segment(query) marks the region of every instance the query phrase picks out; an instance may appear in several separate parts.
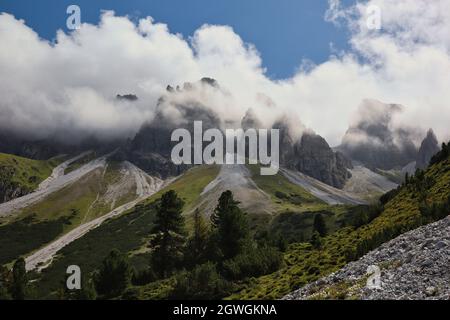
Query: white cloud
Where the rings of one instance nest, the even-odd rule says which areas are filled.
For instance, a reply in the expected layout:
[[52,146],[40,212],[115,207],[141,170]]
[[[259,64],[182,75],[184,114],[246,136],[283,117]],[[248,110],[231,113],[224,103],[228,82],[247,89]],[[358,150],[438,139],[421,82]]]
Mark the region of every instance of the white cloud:
[[[339,143],[361,101],[368,98],[405,105],[405,110],[395,118],[398,126],[415,125],[423,129],[432,127],[441,139],[450,139],[448,124],[450,112],[450,0],[427,1],[423,0],[372,0],[344,9],[337,0],[331,0],[327,20],[346,23],[351,31],[351,50],[322,64],[301,69],[292,78],[275,81],[266,77],[257,48],[245,42],[228,26],[203,25],[189,40],[170,32],[167,26],[147,18],[135,24],[126,17],[117,17],[111,12],[104,13],[98,26],[85,24],[78,30],[69,34],[58,31],[56,43],[52,44],[42,39],[23,22],[8,14],[0,14],[0,127],[37,132],[42,135],[63,131],[93,133],[99,136],[133,134],[145,120],[151,119],[156,102],[168,84],[179,85],[189,81],[194,82],[205,76],[217,79],[226,94],[205,93],[199,97],[226,119],[239,120],[250,106],[267,123],[276,119],[286,112],[300,119],[306,125],[325,137],[333,146]],[[365,8],[370,5],[379,5],[382,13],[382,31],[365,30]],[[135,93],[140,99],[134,103],[116,101],[114,97],[118,94]]]

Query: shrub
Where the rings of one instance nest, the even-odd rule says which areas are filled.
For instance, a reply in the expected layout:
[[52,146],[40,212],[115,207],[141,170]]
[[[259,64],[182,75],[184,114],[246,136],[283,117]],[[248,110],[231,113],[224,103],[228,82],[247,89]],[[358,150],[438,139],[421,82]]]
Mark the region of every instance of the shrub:
[[280,199],[289,199],[289,196],[285,193],[281,191],[276,191],[275,194],[276,197]]
[[218,272],[217,272],[215,264],[209,262],[195,267],[191,272],[181,272],[176,277],[176,283],[170,295],[170,299],[198,299],[202,300],[211,299],[218,299],[222,298],[230,293],[230,284],[222,278]]
[[121,295],[131,282],[132,272],[128,259],[126,255],[117,250],[112,250],[108,256],[104,260],[99,270],[94,275],[94,280],[96,291],[105,298],[114,297]]
[[134,285],[141,286],[157,280],[157,276],[153,270],[153,269],[149,267],[143,270],[133,272],[132,280],[132,284]]
[[257,248],[238,255],[232,259],[226,260],[223,264],[223,273],[226,278],[230,280],[239,280],[250,277],[256,277],[274,272],[279,269],[282,263],[282,254],[274,248],[270,247],[265,247],[263,248]]

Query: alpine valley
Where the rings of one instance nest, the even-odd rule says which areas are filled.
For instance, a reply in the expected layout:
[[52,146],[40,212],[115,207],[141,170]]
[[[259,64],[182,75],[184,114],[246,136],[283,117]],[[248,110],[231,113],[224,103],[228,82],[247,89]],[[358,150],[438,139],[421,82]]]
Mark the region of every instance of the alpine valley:
[[[107,138],[60,139],[57,135],[36,139],[32,131],[26,135],[7,130],[0,130],[0,299],[282,299],[352,299],[403,298],[450,299],[450,245],[448,216],[450,212],[450,144],[440,142],[431,129],[427,132],[412,132],[391,125],[394,112],[404,107],[372,100],[362,100],[360,109],[373,111],[370,118],[359,117],[347,130],[340,145],[331,147],[324,138],[286,114],[267,124],[254,109],[245,110],[239,122],[226,121],[194,94],[196,90],[224,90],[215,79],[205,78],[173,88],[169,86],[155,107],[155,115],[129,136]],[[179,127],[193,132],[193,121],[202,121],[204,130],[211,128],[279,129],[280,169],[276,175],[261,175],[259,164],[175,165],[171,159],[171,133]],[[366,268],[376,264],[381,270],[381,288],[371,289],[366,286]],[[81,273],[81,287],[70,291],[65,283],[71,275],[66,269],[73,265],[79,266]],[[116,103],[133,104],[140,100],[135,94],[118,94]]]

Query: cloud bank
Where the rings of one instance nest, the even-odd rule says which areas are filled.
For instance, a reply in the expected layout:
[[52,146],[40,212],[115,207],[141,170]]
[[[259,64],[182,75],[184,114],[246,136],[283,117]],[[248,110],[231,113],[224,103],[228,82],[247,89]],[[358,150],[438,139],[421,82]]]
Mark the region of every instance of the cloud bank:
[[[67,34],[59,30],[53,43],[43,40],[22,21],[7,13],[0,14],[0,128],[42,137],[55,134],[68,136],[95,135],[99,137],[132,136],[143,122],[151,120],[158,100],[164,93],[168,84],[175,86],[188,82],[195,82],[206,76],[217,80],[221,88],[220,93],[204,92],[198,98],[215,111],[225,121],[239,121],[250,107],[266,125],[287,113],[327,139],[331,145],[339,144],[363,99],[372,98],[405,106],[391,121],[396,127],[415,126],[424,131],[432,126],[440,140],[449,139],[450,97],[450,2],[446,0],[427,1],[423,0],[371,0],[345,8],[336,0],[330,0],[330,7],[324,18],[340,27],[349,29],[351,50],[331,56],[324,64],[303,67],[300,63],[297,73],[290,79],[272,80],[266,74],[256,47],[243,41],[229,26],[204,25],[188,38],[171,33],[167,25],[155,22],[150,16],[133,23],[128,17],[117,17],[112,11],[104,12],[98,25],[84,24],[80,29]],[[382,30],[367,30],[367,7],[378,5],[382,14]],[[139,97],[138,101],[118,100],[115,95],[132,93]]]

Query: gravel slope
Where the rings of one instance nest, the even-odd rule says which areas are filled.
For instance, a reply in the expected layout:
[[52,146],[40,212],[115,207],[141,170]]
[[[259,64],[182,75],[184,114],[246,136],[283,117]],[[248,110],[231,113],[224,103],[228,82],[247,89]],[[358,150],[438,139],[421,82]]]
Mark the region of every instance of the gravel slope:
[[[411,299],[415,300],[430,299],[450,299],[450,216],[437,222],[419,228],[406,233],[384,244],[378,248],[370,252],[357,261],[350,263],[340,270],[328,276],[310,284],[282,298],[287,300],[310,299],[345,298],[354,298],[368,300],[386,300]],[[372,265],[378,266],[381,271],[381,288],[375,289],[369,289],[366,285],[368,275],[366,274],[367,268]]]
[[361,198],[369,197],[370,195],[374,195],[378,196],[398,187],[398,185],[387,178],[365,167],[361,166],[355,166],[354,168],[349,170],[351,172],[352,176],[346,183],[343,189],[346,192],[356,195]]
[[247,212],[256,213],[264,213],[271,214],[272,210],[272,204],[270,196],[260,189],[252,179],[251,174],[245,164],[224,164],[216,178],[205,187],[200,196],[200,201],[197,207],[201,207],[208,215],[212,213],[222,192],[228,190],[232,191],[235,199],[240,202],[240,207]]
[[165,184],[163,180],[148,175],[140,169],[128,162],[124,162],[124,167],[128,172],[128,174],[134,177],[136,185],[136,192],[137,198],[134,200],[116,208],[110,212],[102,216],[81,225],[77,227],[61,237],[35,252],[25,259],[27,270],[32,270],[37,268],[39,272],[51,263],[52,259],[57,253],[61,249],[68,244],[80,238],[93,229],[99,226],[108,219],[115,217],[132,208],[137,204],[160,190]]
[[52,174],[49,178],[42,182],[38,189],[34,192],[19,198],[14,199],[8,202],[0,204],[0,217],[8,216],[18,212],[22,209],[39,201],[51,194],[78,180],[90,172],[98,168],[104,168],[106,165],[106,160],[108,155],[98,158],[86,164],[80,168],[66,175],[64,173],[65,168],[71,163],[83,156],[82,154],[61,164],[54,169]]
[[331,205],[342,204],[366,204],[365,201],[348,192],[335,188],[306,175],[296,171],[285,169],[280,169],[281,173],[291,182],[302,187],[318,198]]

